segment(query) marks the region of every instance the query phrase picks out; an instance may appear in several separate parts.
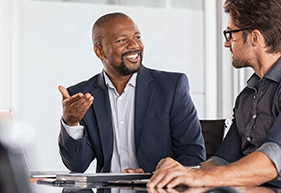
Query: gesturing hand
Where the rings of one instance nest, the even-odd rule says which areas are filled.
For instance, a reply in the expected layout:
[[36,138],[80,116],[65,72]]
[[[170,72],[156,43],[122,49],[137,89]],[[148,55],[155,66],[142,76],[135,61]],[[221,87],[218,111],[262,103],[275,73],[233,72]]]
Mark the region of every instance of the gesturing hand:
[[63,86],[59,86],[58,89],[61,92],[62,96],[63,115],[63,119],[66,124],[70,126],[76,126],[81,119],[82,119],[86,112],[92,104],[94,99],[93,96],[92,96],[88,93],[84,95],[82,93],[78,93],[72,96],[70,96],[68,92]]

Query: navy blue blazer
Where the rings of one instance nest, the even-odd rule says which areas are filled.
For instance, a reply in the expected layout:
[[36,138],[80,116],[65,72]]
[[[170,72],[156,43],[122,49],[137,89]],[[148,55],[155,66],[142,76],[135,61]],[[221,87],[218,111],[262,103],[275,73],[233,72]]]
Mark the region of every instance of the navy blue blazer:
[[[205,160],[205,153],[204,140],[201,131],[201,127],[197,116],[197,112],[189,94],[189,87],[188,80],[185,74],[159,71],[142,67],[137,76],[135,99],[135,118],[134,122],[135,130],[135,144],[138,163],[141,168],[146,172],[150,172],[154,171],[158,163],[162,158],[169,157],[173,158],[184,165],[196,165]],[[83,118],[79,123],[85,127],[84,138],[75,140],[69,136],[62,126],[59,138],[59,144],[60,152],[63,162],[69,170],[76,172],[84,172],[95,158],[97,159],[97,172],[110,172],[111,160],[113,149],[113,132],[111,111],[107,87],[104,82],[103,72],[86,81],[82,82],[68,88],[69,95],[73,95],[79,92],[86,93],[90,92],[94,99],[93,105],[88,110]]]

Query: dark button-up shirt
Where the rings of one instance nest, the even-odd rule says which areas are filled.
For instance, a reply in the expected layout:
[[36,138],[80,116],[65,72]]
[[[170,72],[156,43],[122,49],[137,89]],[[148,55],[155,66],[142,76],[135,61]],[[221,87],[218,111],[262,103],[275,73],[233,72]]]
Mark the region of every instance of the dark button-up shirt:
[[256,151],[262,151],[273,161],[278,171],[280,178],[281,152],[281,108],[281,57],[261,79],[254,73],[247,82],[247,85],[237,98],[234,109],[233,122],[227,135],[222,144],[216,153],[215,157],[209,159],[219,165],[224,165],[236,161],[242,157]]

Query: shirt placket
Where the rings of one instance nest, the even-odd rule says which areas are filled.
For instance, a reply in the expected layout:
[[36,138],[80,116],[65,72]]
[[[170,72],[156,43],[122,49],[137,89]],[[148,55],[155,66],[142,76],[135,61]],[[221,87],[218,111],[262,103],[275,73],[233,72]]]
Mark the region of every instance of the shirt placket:
[[123,158],[126,158],[126,152],[127,146],[125,142],[126,142],[126,122],[125,118],[126,112],[124,101],[124,97],[125,93],[122,93],[117,99],[117,112],[119,131],[119,138],[118,142],[120,159],[120,163],[121,169],[125,168],[126,162],[127,161]]
[[[255,127],[256,120],[258,117],[258,103],[259,101],[263,96],[266,91],[267,88],[269,84],[264,80],[266,79],[262,79],[257,85],[257,89],[253,89],[255,90],[255,93],[253,97],[253,106],[252,117],[250,122],[247,127],[247,133],[246,131],[247,137],[247,141],[253,144],[252,142],[252,138],[251,134],[253,130]],[[248,127],[249,125],[249,129]]]
[[250,144],[252,140],[251,133],[251,132],[255,123],[257,116],[257,112],[258,108],[257,110],[258,105],[257,107],[258,101],[258,92],[256,88],[253,88],[255,92],[254,91],[253,100],[253,107],[251,111],[251,118],[249,122],[246,127],[246,139]]

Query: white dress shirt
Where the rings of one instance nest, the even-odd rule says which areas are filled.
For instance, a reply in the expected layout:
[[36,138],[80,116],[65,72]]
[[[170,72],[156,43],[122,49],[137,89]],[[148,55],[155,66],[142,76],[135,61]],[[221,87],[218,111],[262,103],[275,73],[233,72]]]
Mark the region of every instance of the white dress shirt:
[[[138,168],[139,166],[137,161],[135,145],[134,128],[134,120],[135,98],[135,92],[137,72],[133,74],[127,84],[123,92],[120,96],[111,81],[104,71],[105,84],[107,85],[112,115],[112,122],[114,139],[113,148],[113,153],[111,161],[111,172],[118,173],[127,168]],[[83,138],[84,127],[80,125],[76,126],[67,126],[62,120],[62,125],[70,136],[75,140]]]

